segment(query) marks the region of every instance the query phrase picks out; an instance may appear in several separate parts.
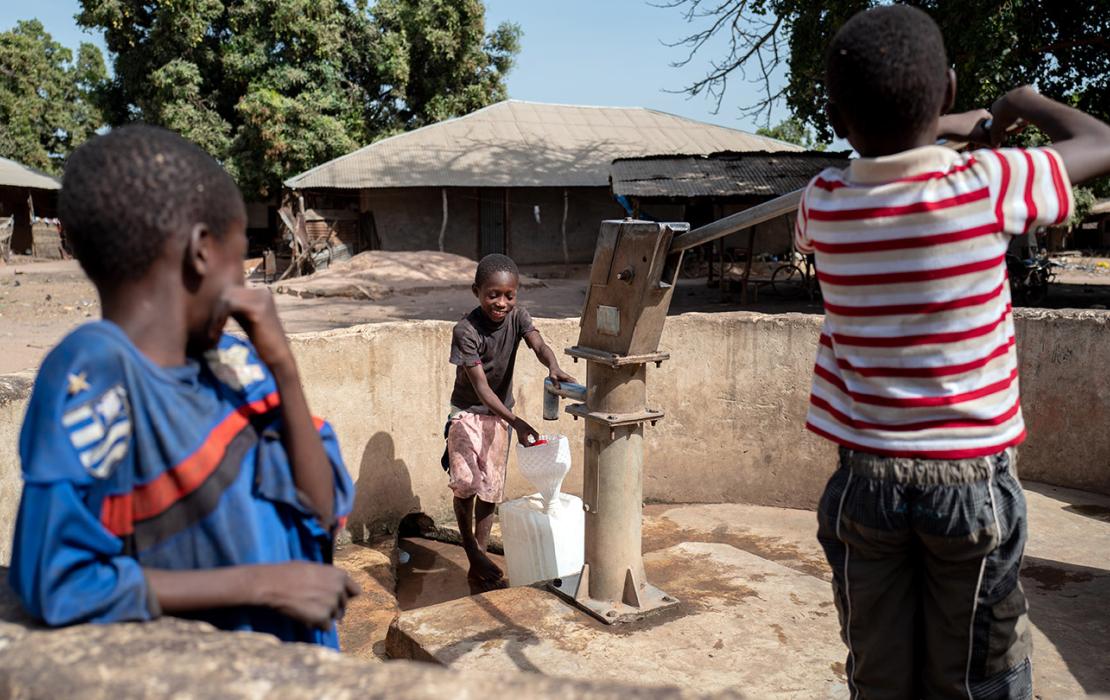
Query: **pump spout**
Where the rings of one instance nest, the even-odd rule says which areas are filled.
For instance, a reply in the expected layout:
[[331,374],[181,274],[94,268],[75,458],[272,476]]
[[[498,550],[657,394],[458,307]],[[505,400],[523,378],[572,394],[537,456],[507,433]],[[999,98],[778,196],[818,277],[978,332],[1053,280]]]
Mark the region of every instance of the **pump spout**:
[[586,401],[586,386],[562,381],[557,388],[551,378],[546,378],[544,384],[543,420],[553,421],[559,418],[560,397],[582,402]]

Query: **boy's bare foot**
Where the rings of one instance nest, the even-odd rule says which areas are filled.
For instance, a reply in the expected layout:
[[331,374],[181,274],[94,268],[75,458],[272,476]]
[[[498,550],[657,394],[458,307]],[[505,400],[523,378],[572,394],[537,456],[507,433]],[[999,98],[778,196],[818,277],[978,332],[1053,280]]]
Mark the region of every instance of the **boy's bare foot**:
[[483,552],[476,549],[468,549],[467,554],[470,565],[470,569],[468,573],[468,578],[485,582],[494,582],[504,579],[504,572]]

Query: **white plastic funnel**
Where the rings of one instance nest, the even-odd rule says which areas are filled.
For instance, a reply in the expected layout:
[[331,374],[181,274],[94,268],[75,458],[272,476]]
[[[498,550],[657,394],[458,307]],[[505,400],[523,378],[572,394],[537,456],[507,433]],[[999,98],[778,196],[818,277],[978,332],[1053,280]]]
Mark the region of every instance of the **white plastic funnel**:
[[518,463],[521,471],[543,498],[545,512],[550,512],[551,505],[559,494],[561,485],[571,467],[571,455],[568,438],[562,435],[541,436],[540,440],[528,447],[518,444],[517,449]]

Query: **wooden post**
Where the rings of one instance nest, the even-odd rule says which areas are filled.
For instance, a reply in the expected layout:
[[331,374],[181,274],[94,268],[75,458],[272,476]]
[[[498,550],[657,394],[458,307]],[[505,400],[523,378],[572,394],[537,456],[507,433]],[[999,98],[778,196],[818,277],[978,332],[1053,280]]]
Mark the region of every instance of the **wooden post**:
[[563,212],[561,226],[561,233],[562,249],[564,261],[564,265],[569,265],[569,256],[567,240],[566,227],[569,204],[568,190],[564,187],[563,192]]
[[442,218],[441,227],[438,238],[438,248],[440,252],[444,252],[445,248],[445,234],[448,222],[448,204],[446,188],[441,188],[442,198]]

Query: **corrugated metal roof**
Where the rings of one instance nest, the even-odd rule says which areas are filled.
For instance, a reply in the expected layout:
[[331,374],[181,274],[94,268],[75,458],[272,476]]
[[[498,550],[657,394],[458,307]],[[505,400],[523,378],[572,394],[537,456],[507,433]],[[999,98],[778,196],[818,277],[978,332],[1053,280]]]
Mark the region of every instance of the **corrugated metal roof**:
[[62,187],[58,180],[46,174],[10,159],[0,157],[0,186],[8,186],[50,190],[58,190]]
[[705,154],[720,151],[801,151],[796,145],[733,129],[707,124],[644,108],[615,108],[561,105],[507,100],[466,115],[379,141],[286,180],[290,188],[344,188],[351,189],[426,186],[608,186],[610,163],[616,158],[665,153]]
[[640,197],[757,196],[778,196],[804,187],[812,177],[827,167],[843,167],[848,163],[847,153],[801,152],[791,153],[745,153],[727,152],[704,155],[679,155],[615,160],[611,166],[613,194]]

